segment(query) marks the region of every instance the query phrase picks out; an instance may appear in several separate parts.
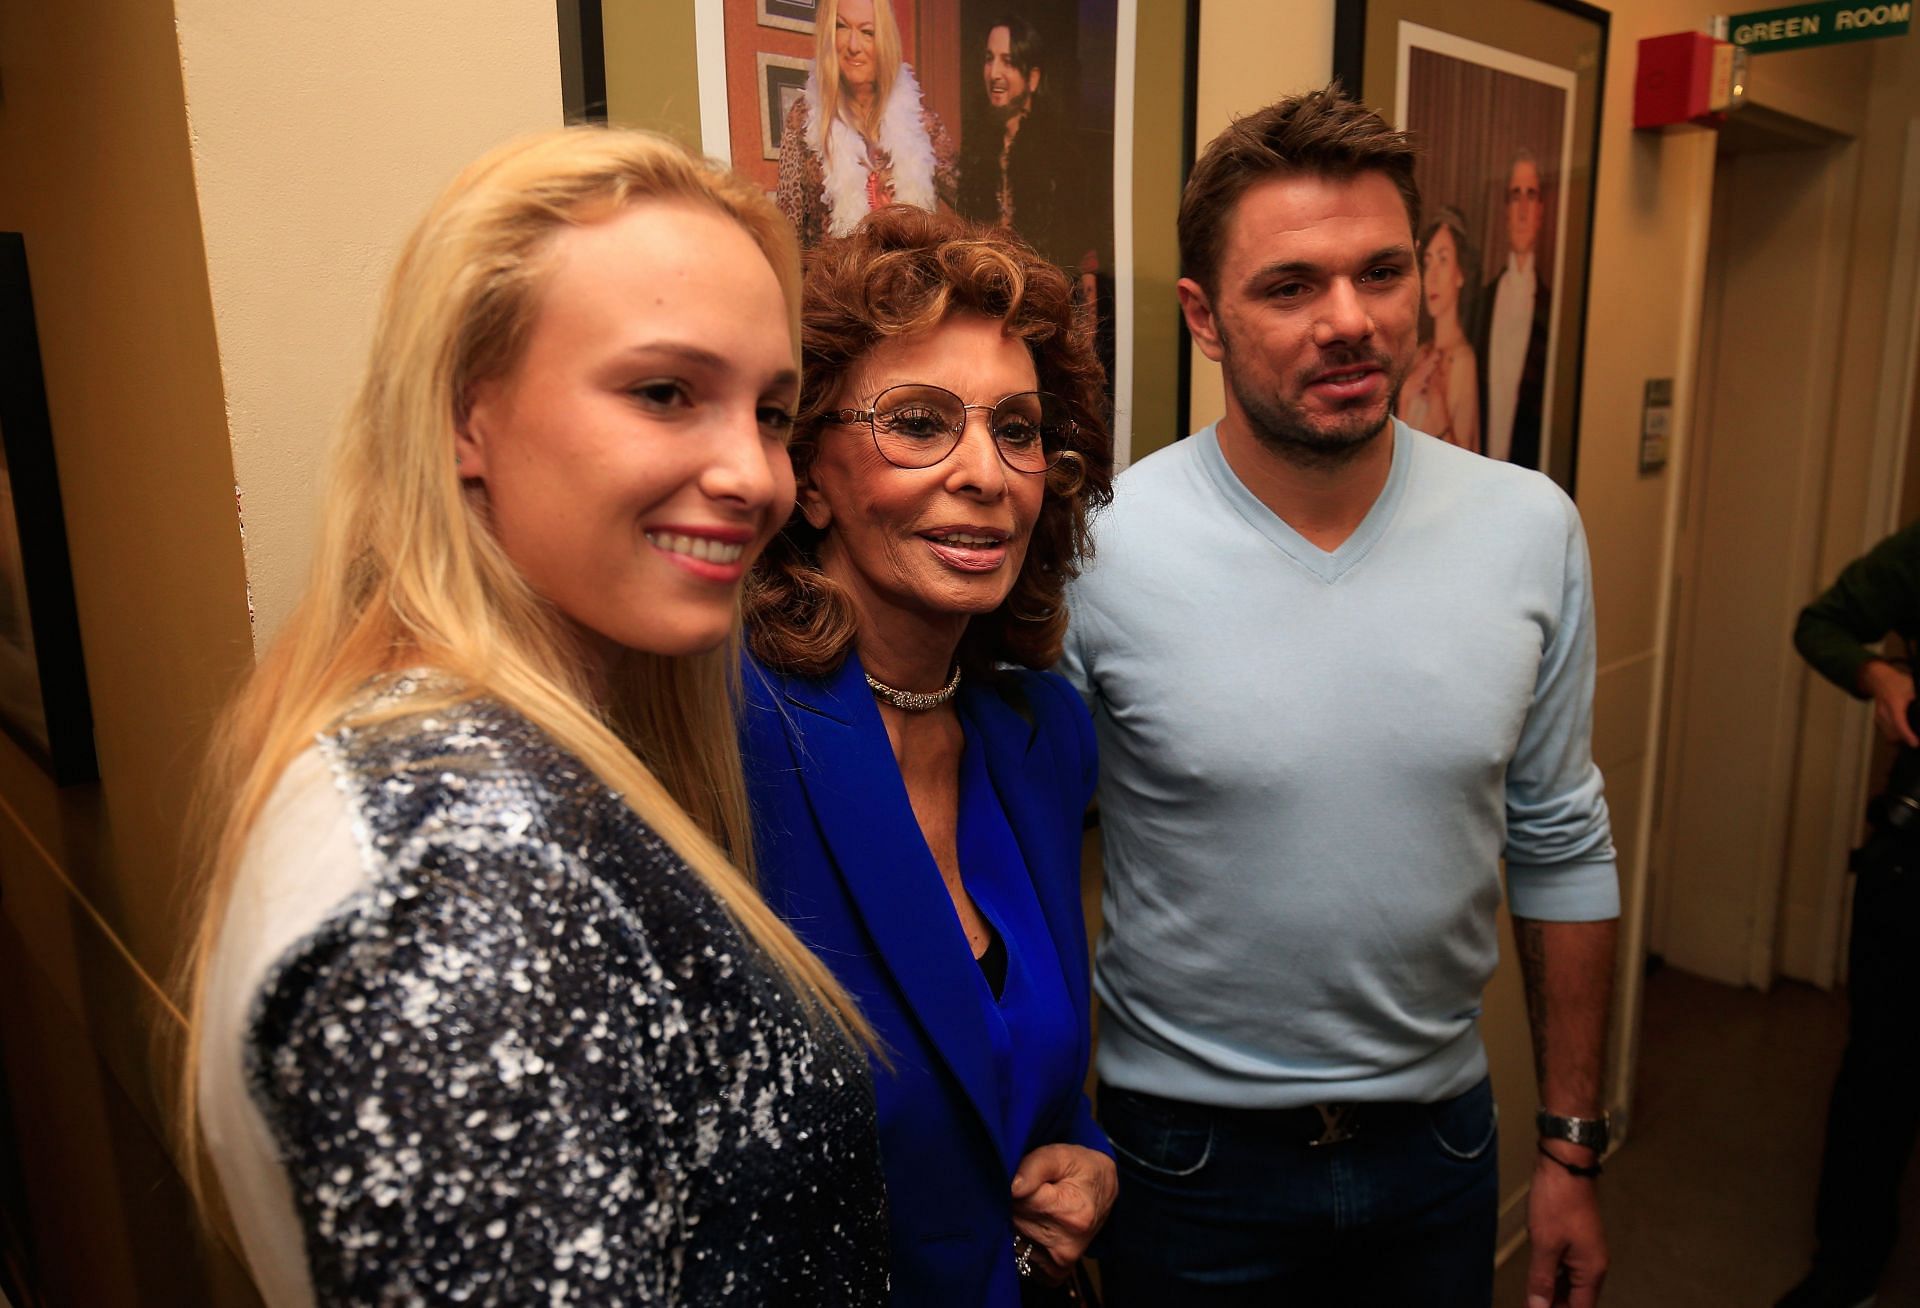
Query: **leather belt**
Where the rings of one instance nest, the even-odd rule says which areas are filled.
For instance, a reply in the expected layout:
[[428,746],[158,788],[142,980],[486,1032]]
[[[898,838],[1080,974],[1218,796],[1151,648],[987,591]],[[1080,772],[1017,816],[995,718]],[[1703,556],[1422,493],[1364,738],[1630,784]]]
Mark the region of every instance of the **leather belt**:
[[1405,1102],[1370,1102],[1318,1103],[1289,1109],[1267,1110],[1229,1110],[1249,1123],[1258,1122],[1265,1128],[1314,1148],[1340,1144],[1355,1138],[1370,1126],[1378,1128],[1400,1125],[1424,1110],[1424,1105]]
[[1322,1125],[1321,1133],[1306,1142],[1309,1147],[1318,1147],[1345,1142],[1353,1137],[1357,1130],[1360,1105],[1349,1103],[1335,1104],[1316,1104],[1308,1106],[1320,1117]]

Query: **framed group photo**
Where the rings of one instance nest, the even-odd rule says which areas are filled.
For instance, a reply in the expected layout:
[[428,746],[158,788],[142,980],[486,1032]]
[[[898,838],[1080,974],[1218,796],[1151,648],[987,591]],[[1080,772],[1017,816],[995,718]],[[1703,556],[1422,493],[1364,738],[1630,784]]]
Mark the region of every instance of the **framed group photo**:
[[1424,207],[1417,239],[1425,281],[1418,353],[1401,395],[1399,414],[1410,425],[1484,455],[1543,471],[1574,492],[1596,162],[1608,29],[1607,13],[1577,0],[1496,0],[1466,9],[1429,0],[1338,0],[1335,71],[1347,89],[1413,135],[1423,148],[1416,170]]

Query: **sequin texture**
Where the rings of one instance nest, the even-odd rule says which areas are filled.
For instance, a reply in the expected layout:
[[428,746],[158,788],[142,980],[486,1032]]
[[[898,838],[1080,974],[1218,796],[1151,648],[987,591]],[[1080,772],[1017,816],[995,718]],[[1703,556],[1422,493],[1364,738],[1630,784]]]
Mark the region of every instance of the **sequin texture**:
[[[484,698],[330,730],[319,744],[352,809],[372,880],[277,962],[254,1006],[247,1051],[249,1083],[282,1152],[299,1206],[317,1302],[331,1304],[867,1304],[885,1301],[886,1220],[870,1081],[863,1056],[823,1019],[812,1023],[784,981],[680,858],[588,770],[517,713]],[[382,692],[392,709],[421,687],[404,678]]]

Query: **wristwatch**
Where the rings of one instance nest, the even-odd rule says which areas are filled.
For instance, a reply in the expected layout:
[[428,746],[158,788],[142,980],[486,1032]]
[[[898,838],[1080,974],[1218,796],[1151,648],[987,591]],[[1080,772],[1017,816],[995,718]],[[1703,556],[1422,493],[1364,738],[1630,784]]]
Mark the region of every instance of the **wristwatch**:
[[1553,1114],[1542,1108],[1536,1113],[1536,1124],[1539,1135],[1543,1138],[1561,1139],[1575,1145],[1592,1148],[1596,1157],[1605,1153],[1610,1135],[1610,1117],[1605,1114],[1597,1118],[1583,1118]]

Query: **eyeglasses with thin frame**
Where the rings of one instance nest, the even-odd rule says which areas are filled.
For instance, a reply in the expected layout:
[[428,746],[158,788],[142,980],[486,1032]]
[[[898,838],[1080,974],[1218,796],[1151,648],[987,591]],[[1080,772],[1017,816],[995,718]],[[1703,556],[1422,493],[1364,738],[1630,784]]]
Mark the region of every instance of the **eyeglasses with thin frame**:
[[877,451],[892,465],[908,470],[929,468],[949,457],[964,435],[968,412],[976,410],[987,412],[989,429],[999,458],[1011,470],[1032,474],[1045,472],[1059,462],[1077,429],[1065,401],[1047,392],[1031,391],[1009,396],[992,405],[969,405],[945,388],[924,384],[903,384],[880,391],[869,410],[843,409],[832,414],[840,423],[869,425]]

